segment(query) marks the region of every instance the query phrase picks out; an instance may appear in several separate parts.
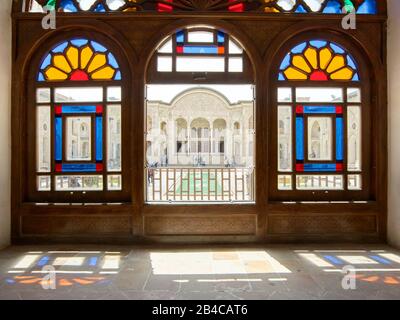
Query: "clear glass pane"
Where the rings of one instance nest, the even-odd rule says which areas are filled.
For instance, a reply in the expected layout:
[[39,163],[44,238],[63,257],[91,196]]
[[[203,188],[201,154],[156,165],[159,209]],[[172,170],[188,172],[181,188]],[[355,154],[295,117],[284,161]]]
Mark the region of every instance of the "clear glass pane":
[[108,87],[107,90],[107,101],[110,102],[120,102],[121,100],[121,87]]
[[292,89],[290,88],[278,88],[278,102],[283,102],[287,103],[288,102],[292,102]]
[[362,179],[361,175],[348,175],[348,189],[351,190],[362,190]]
[[69,161],[90,161],[92,157],[92,140],[91,142],[92,134],[91,117],[67,117],[66,124],[66,146],[67,150],[66,155],[66,159]]
[[188,34],[188,42],[203,43],[213,43],[214,41],[214,34],[213,32],[205,31],[189,31]]
[[50,88],[38,88],[36,93],[37,93],[36,97],[37,103],[49,103],[50,101]]
[[236,57],[234,58],[229,58],[229,72],[242,72],[243,70],[243,58],[241,57]]
[[107,179],[108,181],[108,190],[122,190],[122,176],[120,175],[108,175]]
[[51,189],[51,177],[49,176],[38,176],[37,179],[37,190],[40,191],[50,191]]
[[103,176],[99,175],[73,175],[69,176],[55,176],[55,190],[58,191],[98,191],[103,190]]
[[157,59],[157,71],[162,72],[171,72],[172,70],[172,57],[159,56]]
[[290,175],[278,175],[278,190],[292,190],[292,176]]
[[72,87],[70,88],[55,88],[55,102],[59,103],[66,102],[64,103],[71,102],[99,102],[103,101],[103,88],[99,87],[90,87],[80,88]]
[[330,103],[339,103],[343,102],[343,90],[340,88],[296,88],[296,102],[311,103],[317,102]]
[[321,4],[327,0],[305,0],[305,1],[310,8],[313,12],[318,12],[321,8]]
[[229,40],[229,54],[241,54],[243,53],[243,49],[237,45],[231,40]]
[[37,172],[51,172],[51,135],[50,106],[41,106],[37,108],[36,146],[37,152]]
[[292,171],[292,107],[288,106],[279,106],[278,109],[278,163],[278,171],[283,172],[288,172]]
[[113,10],[118,10],[120,8],[124,5],[125,5],[125,0],[107,0],[106,2],[108,7],[109,7],[110,10],[115,11]]
[[361,171],[362,159],[361,122],[361,108],[358,106],[349,106],[347,109],[347,129],[348,139],[347,143],[348,151],[348,171]]
[[361,101],[361,90],[358,88],[348,88],[347,91],[347,101],[350,103],[360,103]]
[[225,61],[224,57],[177,57],[176,63],[177,63],[176,67],[178,72],[225,72]]
[[107,163],[108,171],[121,171],[121,111],[121,107],[118,105],[108,105],[107,110]]
[[299,190],[343,190],[344,185],[343,184],[343,180],[344,180],[342,175],[296,175],[296,188]]
[[165,44],[161,46],[158,50],[159,53],[172,53],[173,49],[172,43],[172,39],[169,39]]
[[332,161],[333,144],[332,123],[332,118],[328,117],[308,117],[308,160],[315,161]]

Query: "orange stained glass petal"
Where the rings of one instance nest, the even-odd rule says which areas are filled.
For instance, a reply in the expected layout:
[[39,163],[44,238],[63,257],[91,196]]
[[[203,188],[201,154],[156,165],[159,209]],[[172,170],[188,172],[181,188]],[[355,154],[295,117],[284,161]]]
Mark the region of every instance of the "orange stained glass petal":
[[333,80],[348,80],[352,79],[354,72],[350,67],[345,67],[331,74],[330,77]]
[[61,286],[69,286],[73,285],[73,283],[66,279],[60,279],[59,284]]
[[91,75],[92,79],[96,80],[103,79],[111,79],[114,77],[115,71],[112,67],[108,66],[106,66],[96,71]]
[[285,76],[290,80],[307,80],[307,75],[300,71],[294,68],[290,67],[284,71]]
[[317,51],[316,49],[309,47],[304,53],[304,55],[307,59],[309,63],[312,67],[314,69],[318,69]]
[[90,63],[89,62],[88,71],[89,73],[100,68],[106,64],[107,60],[107,59],[105,54],[95,54],[95,55]]
[[44,72],[48,80],[52,81],[55,80],[66,80],[68,77],[69,76],[65,73],[53,67],[50,67]]
[[322,48],[319,53],[320,63],[320,69],[325,70],[327,67],[332,58],[332,52],[327,48]]
[[336,55],[331,61],[328,66],[327,71],[329,73],[331,73],[340,69],[344,67],[346,63],[344,57],[340,55]]
[[81,52],[80,57],[81,55],[81,69],[85,69],[86,68],[88,63],[92,57],[93,55],[93,51],[90,47],[86,47],[82,49]]
[[305,71],[303,72],[310,73],[311,71],[311,70],[309,66],[303,56],[299,55],[294,55],[292,59],[292,64],[299,69]]
[[67,73],[70,73],[72,70],[67,60],[63,54],[58,54],[53,56],[53,65],[59,69]]
[[79,50],[75,47],[72,46],[68,48],[66,52],[66,55],[71,66],[74,70],[78,68],[79,66]]

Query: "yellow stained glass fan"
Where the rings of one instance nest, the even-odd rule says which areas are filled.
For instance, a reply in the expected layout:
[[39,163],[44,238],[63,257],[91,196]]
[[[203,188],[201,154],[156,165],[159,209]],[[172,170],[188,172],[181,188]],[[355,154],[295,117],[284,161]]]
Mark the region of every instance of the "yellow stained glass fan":
[[340,46],[331,42],[320,40],[313,40],[299,44],[295,47],[286,55],[281,64],[278,79],[282,81],[289,80],[308,81],[359,81],[359,76],[356,65],[353,58]]
[[77,81],[100,80],[121,80],[121,74],[119,66],[113,54],[106,48],[97,42],[85,39],[73,39],[75,40],[66,41],[58,45],[49,52],[43,60],[38,75],[38,81]]

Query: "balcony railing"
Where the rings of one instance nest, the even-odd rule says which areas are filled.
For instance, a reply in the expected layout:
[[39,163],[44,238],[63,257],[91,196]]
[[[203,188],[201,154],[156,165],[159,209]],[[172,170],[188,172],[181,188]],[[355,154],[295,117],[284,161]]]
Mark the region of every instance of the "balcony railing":
[[147,202],[250,202],[254,201],[254,170],[251,168],[203,167],[159,167],[153,168],[151,167],[146,169],[147,185]]

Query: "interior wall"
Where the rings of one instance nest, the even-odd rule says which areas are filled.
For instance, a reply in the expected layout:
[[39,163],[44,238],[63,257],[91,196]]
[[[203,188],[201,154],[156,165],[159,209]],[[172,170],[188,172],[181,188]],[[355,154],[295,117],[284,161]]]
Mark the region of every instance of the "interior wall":
[[399,141],[400,133],[400,59],[399,55],[400,51],[400,0],[388,0],[388,12],[389,16],[388,25],[388,76],[389,110],[389,197],[388,228],[388,239],[389,243],[400,248],[400,145]]
[[0,2],[0,91],[0,165],[0,248],[6,246],[10,243],[10,228],[11,230],[10,207],[11,196],[10,193],[10,180],[11,164],[10,160],[11,148],[11,139],[10,124],[11,118],[10,114],[11,94],[11,20],[11,9],[12,1],[8,0]]

